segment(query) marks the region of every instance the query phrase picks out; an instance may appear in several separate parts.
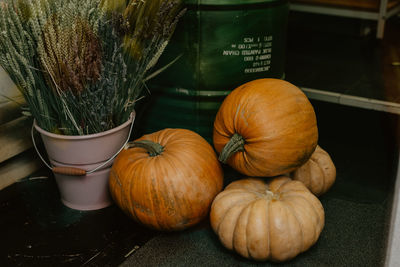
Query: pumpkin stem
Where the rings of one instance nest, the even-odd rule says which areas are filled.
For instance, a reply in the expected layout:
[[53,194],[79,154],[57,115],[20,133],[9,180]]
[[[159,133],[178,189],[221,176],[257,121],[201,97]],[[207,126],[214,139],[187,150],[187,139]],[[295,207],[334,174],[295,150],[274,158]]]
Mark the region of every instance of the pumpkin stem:
[[146,149],[150,156],[150,157],[154,157],[160,155],[161,155],[164,150],[164,148],[161,144],[153,142],[149,140],[141,140],[139,141],[130,142],[127,144],[127,148],[138,147],[140,147]]
[[224,146],[219,156],[219,161],[223,162],[221,163],[226,163],[229,158],[235,153],[239,151],[244,151],[244,146],[245,142],[244,138],[240,135],[236,133],[231,137],[231,138],[228,143]]
[[278,193],[276,194],[271,191],[267,189],[266,192],[266,196],[264,197],[268,200],[273,200],[271,201],[278,200],[280,199],[280,194]]

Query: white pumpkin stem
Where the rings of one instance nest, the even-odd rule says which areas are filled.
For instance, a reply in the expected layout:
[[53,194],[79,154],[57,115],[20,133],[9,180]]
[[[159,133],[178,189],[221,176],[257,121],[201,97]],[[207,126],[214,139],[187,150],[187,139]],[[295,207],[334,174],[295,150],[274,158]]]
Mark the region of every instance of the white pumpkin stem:
[[269,190],[266,190],[266,196],[265,198],[269,200],[278,200],[280,196],[278,195],[280,194],[275,194],[275,193]]
[[229,158],[234,154],[237,152],[242,151],[244,151],[244,146],[245,142],[244,138],[240,135],[236,133],[231,137],[231,138],[228,143],[224,146],[219,156],[219,161],[223,163],[226,163]]

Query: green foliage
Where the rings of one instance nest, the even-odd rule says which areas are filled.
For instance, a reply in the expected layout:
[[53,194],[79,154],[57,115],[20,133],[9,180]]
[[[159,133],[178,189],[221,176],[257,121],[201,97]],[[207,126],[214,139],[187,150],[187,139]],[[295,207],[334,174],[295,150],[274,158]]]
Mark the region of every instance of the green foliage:
[[113,128],[126,121],[133,110],[136,102],[141,97],[147,76],[154,76],[148,73],[158,60],[173,32],[181,13],[180,0],[132,0],[128,1],[100,0],[6,0],[0,6],[0,63],[25,97],[30,112],[36,120],[39,126],[47,131],[69,135],[79,135],[96,133]]

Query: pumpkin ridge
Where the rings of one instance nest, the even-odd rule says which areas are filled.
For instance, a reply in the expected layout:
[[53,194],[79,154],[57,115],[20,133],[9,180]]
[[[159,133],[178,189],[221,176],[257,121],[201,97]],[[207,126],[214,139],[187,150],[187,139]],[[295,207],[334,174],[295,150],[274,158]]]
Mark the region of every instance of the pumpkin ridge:
[[246,127],[250,126],[249,125],[249,122],[248,121],[249,115],[246,117],[244,113],[244,110],[241,110],[240,115],[240,116]]
[[[250,200],[246,198],[238,198],[233,204],[232,202],[230,208],[227,208],[222,216],[221,216],[217,226],[216,227],[216,232],[220,231],[219,230],[219,228],[223,220],[230,209],[231,208],[237,205],[239,205],[247,201],[248,202],[252,200],[250,198]],[[230,190],[224,191],[217,195],[217,196],[214,200],[214,202],[218,201],[223,201],[223,199],[227,197],[231,198],[233,194],[234,195],[237,195],[236,192],[229,192],[234,190],[236,189],[234,189]],[[248,195],[248,192],[242,192],[241,196],[242,195]],[[252,198],[252,196],[250,194],[248,197]],[[240,196],[236,196],[234,197],[238,197]]]
[[[307,167],[306,163],[298,169],[302,168],[301,169],[308,179],[297,179],[295,180],[299,180],[304,183],[304,184],[307,188],[312,189],[314,184],[313,183],[314,176],[313,178],[312,174],[312,170],[311,165],[312,165],[314,161],[310,161],[309,165]],[[302,181],[304,180],[308,181],[306,182]],[[313,189],[312,191],[314,191]]]
[[[274,183],[274,184],[281,181],[281,180],[285,180],[284,181],[280,183],[278,187],[273,189],[273,192],[285,193],[287,191],[282,191],[282,192],[280,191],[282,187],[283,187],[289,183],[293,182],[292,181],[289,177],[284,176],[280,176],[279,178],[273,181]],[[271,187],[270,183],[268,186],[268,189],[272,188]]]
[[[302,234],[302,245],[303,249],[302,252],[308,249],[315,243],[319,236],[322,228],[315,230],[319,224],[318,220],[314,218],[314,220],[310,221],[311,216],[304,217],[304,214],[315,214],[314,212],[305,198],[300,198],[296,197],[295,199],[285,199],[284,202],[292,207],[293,207],[293,211],[296,215],[297,220],[300,222]],[[301,224],[302,221],[305,224]]]
[[[270,227],[269,231],[271,236],[271,232],[275,232],[280,227],[276,227],[276,224],[274,220],[272,224],[270,220],[274,218],[274,216],[269,216],[269,220],[268,223]],[[276,250],[275,252],[276,247],[280,245],[278,242],[278,244],[274,243],[273,247],[270,248],[271,254],[271,260],[275,261],[279,260],[275,258],[276,254]],[[272,209],[272,205],[277,206],[282,206],[282,205],[281,201],[278,201],[274,202],[270,202],[270,207],[268,208]],[[286,212],[285,211],[286,218],[281,221],[284,221],[286,223],[285,226],[286,231],[288,227],[287,225],[287,216]],[[278,254],[280,254],[279,252]]]
[[[190,188],[194,188],[196,189],[194,193],[197,193],[199,186],[208,186],[203,183],[210,181],[203,181],[201,177],[196,176],[195,179],[191,179],[189,180],[196,184],[195,185],[188,183],[189,179],[184,179],[189,175],[186,173],[181,171],[186,169],[178,166],[175,164],[182,164],[184,165],[191,164],[183,160],[189,157],[179,152],[176,156],[176,158],[184,159],[179,161],[178,160],[174,160],[170,157],[165,157],[165,160],[169,162],[170,168],[166,168],[175,170],[174,177],[180,177],[180,183],[183,183],[185,189]],[[188,224],[192,224],[192,223],[197,221],[204,216],[204,210],[201,210],[202,213],[195,216],[190,217],[187,213],[191,214],[185,207],[196,207],[200,204],[194,199],[190,198],[178,198],[179,196],[174,192],[178,192],[177,188],[174,188],[174,183],[171,182],[171,192],[175,200],[174,203],[183,204],[178,207],[178,210],[184,210],[180,215]],[[197,164],[191,168],[202,168],[202,171],[206,171],[202,167],[205,165],[209,167],[205,162],[197,162]],[[208,151],[203,151],[198,151],[198,153],[205,156],[197,159],[200,160],[205,161],[204,159]],[[213,183],[216,179],[212,179]],[[176,201],[179,199],[181,201]]]
[[253,215],[253,210],[256,202],[260,200],[261,199],[256,199],[250,203],[249,206],[250,212],[249,210],[249,215],[247,219],[246,227],[246,244],[247,252],[249,256],[251,259],[255,259],[251,252],[250,248],[250,244],[249,243],[253,240],[249,240],[249,238],[247,238],[248,235],[249,237],[249,231],[254,230],[250,228],[251,224],[250,226],[249,221],[250,215]]
[[[247,169],[252,169],[257,171],[257,173],[256,174],[252,173],[253,176],[257,176],[260,177],[259,173],[260,173],[264,172],[260,168],[257,163],[258,162],[250,159],[253,158],[258,158],[256,157],[252,157],[252,153],[247,152],[242,154],[243,160],[246,163],[243,165],[247,166],[246,165],[248,166]],[[247,151],[245,150],[244,150],[245,152]]]
[[[163,164],[158,164],[160,165],[156,168],[167,170],[167,171],[168,172],[162,171],[162,173],[166,173],[165,179],[158,179],[159,182],[162,189],[161,191],[158,187],[157,192],[161,192],[162,201],[168,205],[165,208],[167,214],[172,217],[177,216],[175,211],[177,210],[181,210],[181,206],[177,207],[174,206],[178,203],[176,194],[174,194],[174,184],[171,180],[170,175],[171,175],[168,171],[171,168],[163,166],[167,163],[171,166],[170,160],[169,157],[163,157]],[[176,178],[177,177],[181,177],[180,175],[176,174],[174,176],[175,180]],[[157,216],[157,219],[159,219],[159,216]],[[173,200],[170,199],[173,198]],[[168,184],[166,183],[169,182]]]
[[[213,136],[219,135],[220,137],[218,138],[225,138],[229,139],[232,131],[228,130],[226,126],[226,123],[222,124],[218,124],[215,122],[214,123],[213,132]],[[219,116],[217,115],[216,121],[217,121]]]
[[268,230],[266,231],[268,234],[268,258],[271,258],[271,237],[270,224],[271,226],[270,221],[270,216],[271,218],[270,211],[270,202],[266,207],[267,211],[266,212],[267,217],[266,221],[268,225],[266,226]]
[[[253,193],[257,193],[256,191],[252,192],[249,192],[249,190],[236,189],[232,189],[228,191],[240,190],[242,191],[236,192],[227,192],[227,194],[223,195],[218,199],[221,200],[227,197],[227,195],[230,195],[229,197],[233,197],[231,195],[238,195],[239,192],[241,194],[239,195],[244,195],[242,199],[239,200],[242,202],[246,202],[251,203],[259,198],[255,199],[254,200],[255,194]],[[234,204],[242,204],[240,203],[234,202],[236,203]],[[246,197],[248,198],[245,198]]]
[[[221,237],[221,232],[219,231],[223,230],[226,231],[226,229],[220,229],[223,224],[224,226],[224,223],[229,223],[229,221],[225,222],[225,220],[229,219],[229,215],[237,213],[237,215],[230,221],[235,221],[236,223],[238,219],[241,212],[248,206],[247,203],[241,203],[238,205],[232,206],[228,209],[227,210],[222,218],[217,230],[218,235]],[[235,229],[233,228],[231,233],[228,234],[233,238],[230,240],[230,249],[233,249],[234,247],[233,239]],[[220,237],[221,241],[223,240]]]
[[[206,164],[206,158],[209,159],[211,155],[217,161],[215,154],[212,154],[205,150],[200,150],[196,152],[204,156],[200,157],[196,157],[197,161],[192,163],[184,160],[188,158],[184,153],[188,151],[185,151],[177,156],[182,159],[179,163],[190,167],[191,170],[201,168],[204,173],[211,173],[215,171],[216,167],[219,167],[219,165],[215,166],[216,165],[211,166],[211,164]],[[214,194],[215,195],[219,192],[222,186],[218,184],[218,180],[217,177],[206,181],[206,180],[203,181],[202,177],[197,177],[194,179],[189,179],[193,182],[197,184],[194,187],[193,184],[188,184],[188,179],[181,179],[181,182],[185,184],[185,188],[194,188],[196,189],[195,193],[197,193],[200,186],[205,187],[214,188],[218,186],[218,190],[215,191]],[[179,177],[185,177],[190,174],[181,173],[181,170],[187,169],[183,167],[178,167],[170,161],[171,166],[175,166],[174,169],[180,174]],[[190,207],[199,203],[194,202],[194,203],[189,202],[189,198],[185,198],[185,201],[188,201]],[[209,184],[213,183],[214,187]],[[206,193],[209,194],[208,190]]]
[[[122,199],[123,197],[124,201],[122,201],[117,198],[117,199],[122,205],[123,210],[127,213],[130,214],[128,213],[132,210],[131,209],[130,205],[127,205],[127,203],[131,203],[130,200],[130,198],[131,194],[129,193],[131,189],[130,182],[124,180],[122,183],[123,187],[126,187],[126,190],[123,190],[121,191],[122,195]],[[117,165],[114,163],[113,169],[114,168],[119,165],[119,161],[117,163],[118,165]],[[120,172],[118,167],[117,169],[116,167],[116,172]],[[122,169],[124,170],[127,169],[130,169],[126,167]],[[132,214],[131,216],[133,217]]]
[[[298,229],[300,229],[301,234],[301,225],[298,221],[297,217],[291,211],[288,207],[287,203],[285,201],[281,201],[281,204],[285,209],[286,218],[288,218],[287,220],[288,222],[290,217],[294,218],[297,224]],[[296,232],[293,230],[293,226],[291,224],[288,228],[288,232],[290,233],[290,238],[292,241],[295,240],[297,241],[298,236],[296,236]],[[296,253],[289,258],[292,258],[302,252],[302,246],[301,242],[299,247],[299,243],[296,243],[293,249],[297,249],[300,251],[296,251]]]
[[240,189],[246,191],[247,188],[258,188],[256,189],[263,188],[267,188],[266,185],[265,181],[262,180],[258,178],[252,177],[250,177],[246,179],[240,179],[227,185],[225,189],[230,189],[228,190],[235,189]]
[[[257,189],[249,188],[244,189],[242,188],[235,188],[231,189],[228,189],[230,194],[238,193],[242,193],[252,195],[252,197],[255,197],[255,200],[261,199],[265,198],[265,192],[263,191],[257,191]],[[236,192],[231,192],[234,191]],[[221,194],[223,193],[222,191]]]
[[[238,240],[234,237],[236,237],[237,231],[239,231],[238,226],[239,228],[239,220],[240,222],[245,213],[246,215],[246,217],[244,225],[245,231],[247,231],[247,229],[250,213],[250,207],[248,204],[241,212],[236,222],[235,223],[234,233],[236,233],[233,236],[233,249],[237,251],[239,249],[236,241]],[[248,241],[247,234],[243,235],[246,239],[246,249],[247,255],[242,255],[245,256],[245,257],[250,255],[250,253],[247,245]]]
[[122,184],[117,173],[116,173],[114,169],[112,169],[110,175],[111,173],[110,177],[114,177],[114,178],[118,185],[121,189],[122,191]]
[[119,193],[122,197],[123,195],[122,183],[115,180],[118,179],[119,181],[119,177],[114,177],[119,175],[117,173],[113,168],[110,170],[109,185],[113,184],[117,182],[119,186],[118,189],[114,188],[113,187],[110,191],[111,195],[113,198],[114,200],[114,195],[119,194],[115,191],[119,191]]
[[[317,169],[319,169],[320,173],[324,178],[325,176],[325,174],[323,170],[318,163],[318,160],[313,160],[312,162],[315,164]],[[322,184],[320,190],[316,191],[319,192],[325,192],[326,190],[326,181],[324,180],[327,180],[323,178],[318,180],[322,180]],[[313,172],[311,172],[310,175],[310,177],[315,179],[315,175],[314,177]]]
[[282,200],[286,205],[287,209],[290,209],[298,224],[299,224],[299,228],[301,233],[301,240],[300,244],[301,244],[300,252],[304,252],[307,248],[304,247],[304,238],[303,225],[300,221],[297,215],[296,209],[294,208],[293,207],[291,202],[285,201],[283,198]]
[[156,176],[153,172],[157,169],[154,166],[154,162],[158,162],[157,161],[147,161],[146,165],[150,165],[150,162],[152,163],[150,168],[145,168],[146,171],[147,169],[150,173],[150,181],[146,181],[149,187],[149,191],[148,196],[153,196],[150,198],[151,206],[153,211],[152,215],[149,219],[155,223],[157,225],[156,228],[161,228],[162,224],[160,223],[160,219],[158,215],[159,215],[160,211],[159,206],[160,208],[160,200],[158,196],[157,192],[160,192],[159,185],[160,184],[155,181],[157,181]]
[[229,194],[235,195],[239,193],[248,194],[247,190],[245,190],[238,188],[232,188],[234,189],[229,189],[225,191],[223,191],[217,195],[216,199],[222,199],[226,197],[226,195],[231,195]]
[[[147,225],[150,222],[152,228],[156,229],[162,227],[158,219],[159,211],[157,208],[160,204],[160,200],[155,192],[159,192],[159,185],[157,182],[156,176],[154,172],[157,168],[155,166],[159,161],[159,157],[148,157],[144,164],[141,166],[139,174],[148,173],[145,177],[139,184],[143,186],[145,193],[144,195],[149,197],[145,199],[149,202],[145,205],[136,206],[137,208],[140,207],[140,211],[145,213],[146,215],[138,217],[139,221]],[[142,187],[139,191],[143,191]],[[134,195],[131,192],[130,195]]]
[[[236,106],[236,110],[233,120],[233,125],[235,126],[237,126],[237,119],[239,111],[241,107],[241,103],[238,103],[237,108]],[[234,127],[236,128],[238,127]]]
[[[315,224],[313,228],[314,230],[314,234],[311,245],[312,244],[316,244],[315,243],[318,239],[321,232],[324,226],[324,222],[322,221],[321,223],[321,218],[319,215],[319,213],[314,205],[315,204],[319,204],[321,205],[318,199],[311,193],[310,192],[310,196],[313,197],[313,201],[316,200],[314,204],[312,203],[306,198],[304,196],[300,196],[301,198],[305,200],[309,207],[316,215],[316,226]],[[323,218],[322,219],[323,221]]]
[[[316,161],[316,163],[321,170],[322,173],[325,177],[325,179],[322,179],[324,184],[324,186],[323,188],[325,193],[328,189],[333,183],[335,179],[331,179],[328,181],[326,173],[324,170],[328,170],[331,169],[327,163],[327,161],[333,162],[332,161],[332,160],[328,153],[327,152],[323,153],[321,150],[319,153],[321,156],[318,157]],[[322,160],[322,158],[326,158],[328,160],[326,161]],[[334,169],[335,167],[332,163],[333,167]]]
[[[323,223],[322,224],[321,219],[318,212],[315,208],[312,202],[311,204],[309,200],[309,199],[303,196],[304,195],[299,195],[289,196],[287,194],[286,198],[297,197],[295,198],[299,197],[304,199],[306,203],[310,206],[316,216],[317,220],[317,225],[315,226],[321,225],[322,227],[318,227],[318,232],[320,232],[321,231],[323,227]],[[313,243],[315,243],[317,240],[319,236],[319,235],[316,230],[314,233]],[[312,197],[313,201],[313,203],[315,199],[319,201],[314,195],[310,192],[309,196]],[[316,201],[315,203],[317,203]]]
[[[215,178],[210,181],[214,184],[209,188],[214,188],[216,189],[214,193],[214,195],[216,195],[220,192],[221,192],[223,185],[223,180],[218,180],[217,177],[213,177]],[[216,166],[208,166],[206,170],[209,172],[216,171],[217,168],[219,173],[222,178],[224,175],[223,171],[218,163]],[[212,199],[210,204],[211,206],[212,201]]]
[[[210,148],[207,150],[204,148],[203,150],[199,150],[198,153],[204,155],[203,157],[198,157],[198,162],[201,161],[201,164],[197,164],[198,167],[198,165],[203,166],[205,172],[208,173],[219,172],[221,177],[223,177],[223,171],[221,166],[218,161],[217,157],[212,147],[212,146],[207,143],[207,146]],[[216,190],[215,195],[219,193],[222,189],[223,183],[222,184],[223,179],[218,179],[216,178],[220,176],[213,176],[214,179],[211,179],[215,186],[211,188],[216,188]],[[213,158],[213,164],[205,164],[210,160],[208,159]]]
[[[130,207],[125,205],[124,203],[129,203],[131,202],[127,202],[128,198],[127,195],[131,195],[129,194],[128,194],[124,188],[125,186],[123,185],[127,183],[122,181],[121,182],[121,191],[120,191],[122,198],[126,201],[119,201],[121,202],[123,206],[123,209],[126,213],[126,211],[130,210]],[[117,170],[115,172],[119,177],[119,171]],[[129,189],[130,187],[131,186],[126,187]]]
[[297,196],[297,194],[290,194],[293,193],[300,193],[309,192],[308,188],[307,190],[301,189],[293,190],[287,189],[289,190],[281,191],[280,193],[281,195],[288,196]]
[[[136,191],[134,189],[134,184],[138,182],[137,180],[138,178],[139,177],[135,176],[135,179],[130,179],[127,181],[128,185],[127,183],[128,192],[125,192],[125,196],[128,201],[125,202],[127,206],[129,202],[130,203],[136,203],[136,202],[133,197],[134,196],[137,194],[133,194],[132,191]],[[129,205],[128,208],[129,211],[132,216],[132,217],[137,218],[140,222],[141,220],[136,211],[136,210],[133,205]],[[143,171],[139,169],[139,173],[141,173]],[[146,164],[146,161],[144,161],[144,164]],[[130,169],[129,167],[126,169]]]
[[[269,222],[268,218],[270,217],[269,214],[269,207],[272,202],[264,198],[260,198],[255,200],[250,204],[250,211],[248,217],[248,222],[251,215],[255,216],[257,215],[253,215],[253,211],[256,207],[257,202],[266,202],[266,206],[265,204],[267,210],[265,211],[266,217],[267,217],[265,221],[268,225],[263,228],[264,231],[269,233],[271,231],[266,230],[264,230],[269,228]],[[247,236],[250,236],[249,232],[253,231],[255,229],[251,228],[252,225],[247,222],[246,228],[246,238],[247,243],[246,247],[250,258],[257,260],[261,260],[253,255],[252,255],[249,242],[253,241],[249,239],[248,240]],[[270,246],[270,238],[268,234],[268,246],[269,248],[267,252],[267,256],[264,258],[268,259],[271,255]]]

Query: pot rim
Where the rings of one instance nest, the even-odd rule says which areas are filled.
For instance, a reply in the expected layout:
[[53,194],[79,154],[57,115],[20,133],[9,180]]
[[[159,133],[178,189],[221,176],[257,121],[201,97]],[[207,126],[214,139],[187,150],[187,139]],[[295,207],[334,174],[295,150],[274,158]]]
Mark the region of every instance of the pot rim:
[[126,127],[134,121],[136,114],[137,113],[133,110],[130,115],[129,119],[125,122],[122,124],[109,130],[98,133],[86,135],[67,135],[55,134],[47,131],[41,128],[37,125],[36,120],[34,120],[33,125],[38,132],[43,135],[57,139],[68,140],[80,140],[91,139],[100,137],[111,134],[120,130]]

